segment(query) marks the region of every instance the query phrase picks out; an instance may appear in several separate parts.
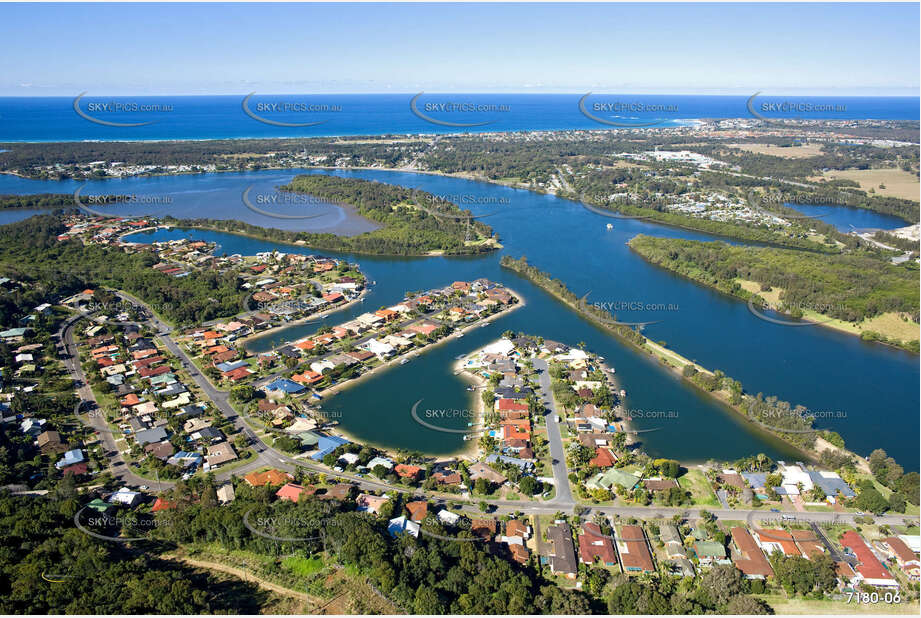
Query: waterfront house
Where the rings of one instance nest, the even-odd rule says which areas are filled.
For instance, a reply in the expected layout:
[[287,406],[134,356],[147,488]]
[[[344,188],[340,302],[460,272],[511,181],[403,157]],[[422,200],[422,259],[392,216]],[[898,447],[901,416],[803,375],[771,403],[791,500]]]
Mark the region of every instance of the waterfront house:
[[476,462],[468,466],[469,475],[470,481],[475,481],[480,478],[484,478],[489,482],[500,485],[506,482],[506,477],[491,468],[482,462]]
[[421,467],[407,464],[398,464],[394,467],[394,471],[402,478],[407,478],[413,480],[418,480],[424,470]]

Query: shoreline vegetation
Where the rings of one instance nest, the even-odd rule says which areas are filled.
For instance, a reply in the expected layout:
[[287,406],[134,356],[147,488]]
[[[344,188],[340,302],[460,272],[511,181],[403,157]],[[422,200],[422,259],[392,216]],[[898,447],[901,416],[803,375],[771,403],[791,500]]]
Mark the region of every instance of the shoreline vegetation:
[[910,262],[894,265],[861,255],[816,256],[787,249],[733,246],[722,242],[703,242],[638,235],[628,242],[628,247],[649,263],[691,280],[700,285],[749,302],[759,311],[775,311],[856,336],[866,341],[875,341],[903,349],[915,354],[919,354],[919,300],[917,280],[918,269]]
[[[324,402],[334,395],[390,368],[400,365],[401,360],[408,358],[412,361],[434,349],[458,338],[458,334],[464,334],[483,325],[483,319],[457,330],[446,336],[422,347],[412,349],[403,354],[399,354],[378,365],[356,377],[336,384],[320,391]],[[398,449],[383,446],[363,438],[359,438],[342,429],[341,425],[336,425],[330,432],[356,443],[366,444],[391,456],[396,456]],[[501,318],[509,313],[526,305],[524,297],[507,286],[505,289],[518,301],[489,316],[485,319],[491,321]],[[436,458],[451,457],[470,457],[473,450],[474,458],[479,450],[475,440],[471,445],[465,445],[456,450],[444,453],[425,453]],[[473,353],[465,353],[465,357]]]
[[843,438],[835,432],[813,428],[813,421],[807,408],[792,405],[773,396],[764,397],[760,392],[756,397],[745,393],[741,384],[719,370],[710,370],[661,345],[650,340],[632,327],[615,323],[607,312],[587,304],[568,289],[564,283],[528,264],[526,258],[516,259],[504,255],[500,262],[501,266],[517,273],[543,289],[581,315],[612,334],[619,340],[638,351],[653,357],[676,377],[740,416],[758,429],[775,437],[814,461],[836,468],[851,460],[860,468],[867,466],[864,458],[844,448]]
[[299,175],[280,190],[292,194],[291,200],[297,203],[299,195],[308,204],[311,197],[337,204],[378,225],[379,229],[352,236],[268,228],[232,219],[179,219],[169,216],[158,217],[161,224],[233,233],[258,239],[306,247],[317,250],[369,255],[398,256],[474,255],[487,253],[501,247],[491,228],[472,219],[472,215],[453,204],[427,192],[368,180],[320,175]]

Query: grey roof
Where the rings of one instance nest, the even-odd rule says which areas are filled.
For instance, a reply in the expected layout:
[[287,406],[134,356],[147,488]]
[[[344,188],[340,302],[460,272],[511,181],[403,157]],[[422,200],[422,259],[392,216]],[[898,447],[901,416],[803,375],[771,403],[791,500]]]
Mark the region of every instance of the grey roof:
[[157,427],[137,432],[134,437],[139,445],[143,446],[149,443],[160,442],[166,439],[168,435],[166,430],[161,427]]
[[577,572],[577,566],[575,554],[570,528],[568,524],[563,523],[558,525],[547,528],[547,535],[553,545],[553,553],[550,558],[551,569],[555,572],[573,574]]
[[212,427],[205,427],[197,432],[201,439],[219,439],[223,437],[222,431]]
[[187,405],[181,407],[179,411],[174,415],[178,417],[181,416],[185,418],[191,418],[196,417],[201,415],[204,411],[202,407],[197,405]]
[[176,382],[161,390],[156,391],[156,394],[162,397],[169,397],[180,394],[187,391],[186,387],[182,383]]
[[826,478],[822,476],[817,472],[813,471],[808,472],[810,478],[815,485],[820,487],[826,494],[826,496],[836,496],[838,492],[845,497],[853,497],[857,495],[841,478]]
[[491,454],[484,459],[488,463],[494,463],[498,460],[506,464],[514,465],[523,470],[527,470],[533,467],[533,462],[518,458],[503,455]]
[[741,474],[746,480],[752,488],[764,488],[766,485],[766,479],[767,475],[765,473],[757,472],[742,472]]
[[132,385],[128,383],[123,383],[125,384],[118,385],[115,390],[116,394],[120,396],[129,394],[137,391],[137,389]]
[[531,390],[529,389],[523,389],[519,392],[510,387],[500,387],[495,389],[494,393],[501,398],[514,399],[526,399]]

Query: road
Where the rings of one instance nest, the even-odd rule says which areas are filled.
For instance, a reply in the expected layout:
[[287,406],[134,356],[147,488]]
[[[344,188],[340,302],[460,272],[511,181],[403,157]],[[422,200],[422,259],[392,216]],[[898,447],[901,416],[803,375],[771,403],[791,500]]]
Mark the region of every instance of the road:
[[[598,513],[647,519],[665,519],[678,515],[685,519],[699,518],[702,510],[706,510],[718,519],[735,521],[763,517],[777,517],[772,512],[731,509],[704,509],[650,506],[577,506],[571,492],[559,424],[555,420],[558,412],[550,390],[550,377],[546,360],[535,358],[533,363],[548,411],[547,424],[551,457],[559,463],[552,465],[557,494],[553,500],[542,503],[525,500],[490,500],[496,514],[519,512],[535,515],[578,509],[585,518]],[[216,389],[195,367],[188,356],[170,337],[171,327],[153,316],[150,321],[159,333],[159,337],[169,351],[189,367],[192,378],[220,411],[251,439],[257,452],[256,458],[245,465],[215,474],[216,480],[221,481],[269,466],[291,472],[298,466],[340,481],[353,483],[364,491],[398,492],[428,499],[440,504],[468,502],[457,495],[407,488],[346,473],[339,473],[306,460],[292,457],[268,445],[260,439],[230,405],[227,393]],[[132,474],[117,449],[113,437],[101,416],[95,414],[88,422],[99,431],[106,446],[113,472],[122,482],[136,486],[153,484],[151,480]],[[96,401],[91,389],[87,386],[78,359],[73,333],[74,324],[87,315],[82,314],[66,320],[59,332],[66,347],[65,365],[73,378],[81,383],[78,394],[84,401]],[[830,512],[797,512],[797,521],[854,523],[855,514]],[[888,515],[873,518],[877,524],[900,525],[906,520],[918,521],[917,517]],[[126,293],[118,291],[119,296],[149,310],[144,302]],[[469,502],[461,510],[471,513],[476,512],[476,505]],[[162,489],[171,488],[175,483],[162,480]]]
[[532,359],[533,366],[538,372],[538,380],[542,396],[542,401],[547,410],[545,416],[555,488],[555,497],[549,502],[559,508],[570,508],[575,504],[569,482],[566,455],[562,441],[558,417],[558,412],[551,388],[551,378],[546,360],[538,358]]

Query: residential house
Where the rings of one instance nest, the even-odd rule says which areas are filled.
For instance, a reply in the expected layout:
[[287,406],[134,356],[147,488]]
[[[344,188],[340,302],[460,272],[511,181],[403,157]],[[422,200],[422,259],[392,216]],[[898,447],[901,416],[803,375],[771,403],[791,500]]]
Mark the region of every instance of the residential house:
[[624,572],[631,573],[641,572],[646,573],[656,572],[643,528],[632,525],[623,525],[617,538],[617,547],[622,567]]
[[617,561],[613,544],[611,538],[602,534],[599,524],[591,522],[586,522],[582,524],[582,531],[578,538],[580,562],[584,564],[590,565],[594,564],[597,558],[599,563],[608,566],[615,566]]
[[547,528],[547,537],[551,544],[549,560],[552,574],[563,575],[570,579],[575,579],[577,572],[577,563],[570,528],[567,523],[560,523]]

